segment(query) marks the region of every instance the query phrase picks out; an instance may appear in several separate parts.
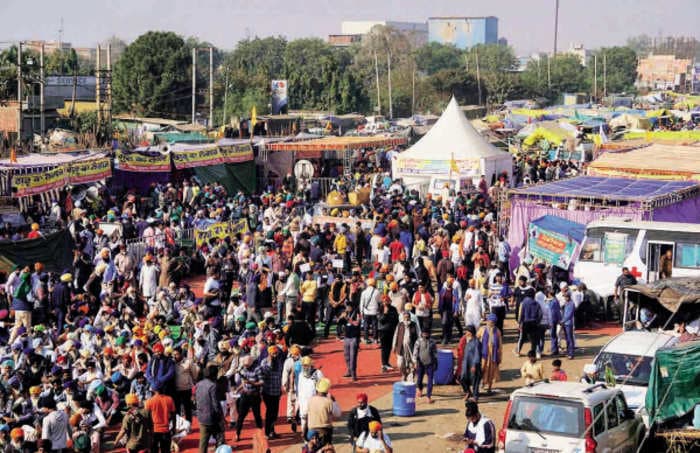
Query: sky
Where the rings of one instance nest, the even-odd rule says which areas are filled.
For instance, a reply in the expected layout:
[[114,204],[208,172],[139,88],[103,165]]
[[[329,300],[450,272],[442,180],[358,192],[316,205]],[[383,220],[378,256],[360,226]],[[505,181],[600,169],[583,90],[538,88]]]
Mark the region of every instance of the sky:
[[[0,0],[0,17],[6,18],[0,30],[0,42],[23,40],[58,40],[61,16],[63,20],[63,40],[77,47],[88,47],[115,35],[129,42],[148,30],[169,30],[185,36],[195,36],[225,50],[234,48],[236,42],[247,37],[281,35],[291,39],[303,37],[321,37],[340,32],[341,22],[345,20],[375,20],[424,21],[431,16],[479,16],[492,15],[499,18],[499,36],[506,38],[519,55],[552,50],[555,0],[368,0],[257,0],[124,0],[116,1],[74,0],[29,2],[25,0]],[[560,0],[559,27],[559,49],[567,49],[571,43],[582,44],[587,48],[624,44],[628,37],[641,34],[693,36],[700,39],[700,0]]]

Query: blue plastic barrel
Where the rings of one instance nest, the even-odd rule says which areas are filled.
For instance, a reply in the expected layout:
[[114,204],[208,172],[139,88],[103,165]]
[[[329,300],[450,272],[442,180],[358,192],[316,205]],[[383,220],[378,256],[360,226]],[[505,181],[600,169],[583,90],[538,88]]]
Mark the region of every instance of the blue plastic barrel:
[[449,385],[453,383],[453,363],[454,359],[452,350],[444,349],[440,349],[438,352],[438,364],[437,369],[434,374],[434,384],[439,385]]
[[393,384],[393,415],[398,416],[406,417],[415,415],[416,386],[415,383],[400,381]]

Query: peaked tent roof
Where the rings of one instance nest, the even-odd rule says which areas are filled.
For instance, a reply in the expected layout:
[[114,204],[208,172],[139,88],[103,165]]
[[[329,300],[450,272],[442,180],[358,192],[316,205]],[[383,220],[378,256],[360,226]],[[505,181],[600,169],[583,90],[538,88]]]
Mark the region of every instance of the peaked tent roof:
[[446,161],[453,157],[456,161],[468,159],[481,158],[491,160],[507,158],[511,159],[510,154],[497,148],[485,140],[476,130],[461,110],[454,95],[438,120],[426,134],[410,148],[399,155],[398,159],[426,159],[431,160],[440,159],[441,154]]

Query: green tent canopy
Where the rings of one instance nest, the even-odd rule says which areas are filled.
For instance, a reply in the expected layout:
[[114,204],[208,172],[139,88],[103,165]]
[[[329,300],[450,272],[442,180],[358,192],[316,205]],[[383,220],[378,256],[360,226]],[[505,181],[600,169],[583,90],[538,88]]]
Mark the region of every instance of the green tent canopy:
[[226,164],[198,167],[193,168],[196,175],[203,184],[209,184],[216,181],[222,184],[226,189],[228,194],[234,194],[239,191],[249,194],[254,192],[256,188],[256,169],[254,161],[233,164]]
[[660,424],[670,420],[684,416],[693,411],[696,404],[700,404],[700,341],[693,341],[672,347],[657,349],[646,395],[645,406],[650,418],[650,423]]

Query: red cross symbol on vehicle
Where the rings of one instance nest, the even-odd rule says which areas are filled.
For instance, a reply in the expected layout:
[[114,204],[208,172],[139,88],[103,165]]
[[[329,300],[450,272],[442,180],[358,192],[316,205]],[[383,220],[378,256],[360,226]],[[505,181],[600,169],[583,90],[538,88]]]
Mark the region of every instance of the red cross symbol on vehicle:
[[634,276],[636,278],[640,278],[642,275],[641,271],[638,270],[636,266],[633,266],[630,271],[630,274]]

